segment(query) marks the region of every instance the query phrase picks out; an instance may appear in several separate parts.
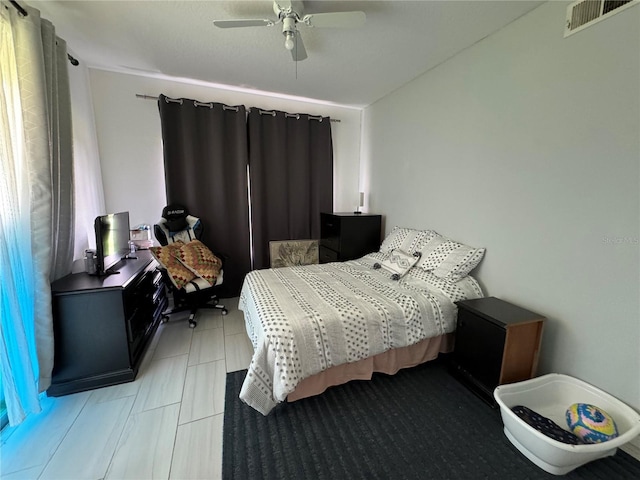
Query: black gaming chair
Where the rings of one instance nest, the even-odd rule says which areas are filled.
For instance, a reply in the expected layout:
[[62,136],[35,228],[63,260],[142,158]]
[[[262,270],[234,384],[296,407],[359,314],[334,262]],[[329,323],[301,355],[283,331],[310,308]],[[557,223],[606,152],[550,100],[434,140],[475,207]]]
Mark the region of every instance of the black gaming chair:
[[[205,279],[197,278],[178,289],[169,277],[169,272],[162,267],[162,272],[165,277],[165,283],[173,294],[173,307],[163,312],[162,317],[163,322],[168,321],[170,315],[177,312],[189,310],[190,314],[188,319],[190,328],[194,328],[197,324],[195,317],[198,310],[203,308],[220,310],[222,315],[226,315],[228,311],[225,306],[218,303],[217,291],[223,280],[223,270],[221,270],[215,285],[210,285]],[[186,243],[196,239],[200,241],[203,231],[203,227],[199,218],[189,215],[187,209],[183,206],[175,204],[164,207],[162,217],[154,227],[154,234],[159,243],[164,246],[180,240]],[[221,259],[224,268],[225,256],[215,255]]]

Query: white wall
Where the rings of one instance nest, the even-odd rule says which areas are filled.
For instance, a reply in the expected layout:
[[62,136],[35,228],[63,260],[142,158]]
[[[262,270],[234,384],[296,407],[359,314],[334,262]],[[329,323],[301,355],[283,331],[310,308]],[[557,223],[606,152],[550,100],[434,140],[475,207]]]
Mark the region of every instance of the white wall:
[[364,110],[361,179],[369,199],[369,209],[386,215],[386,232],[395,225],[433,229],[453,239],[488,248],[486,255],[476,274],[488,295],[497,296],[547,316],[540,365],[542,373],[554,371],[574,375],[609,392],[640,410],[640,167],[640,55],[640,7],[633,7],[564,40],[563,36],[566,2],[548,2]]
[[136,94],[158,95],[162,93],[170,97],[192,98],[204,102],[213,101],[231,105],[243,104],[247,106],[326,116],[339,119],[340,123],[332,123],[332,133],[334,149],[334,210],[352,210],[357,202],[360,148],[361,110],[227,90],[207,86],[191,84],[176,80],[166,80],[91,69],[90,74],[103,179],[106,208],[108,212],[129,210],[132,227],[142,223],[151,225],[157,221],[166,202],[160,120],[156,101],[135,98]]

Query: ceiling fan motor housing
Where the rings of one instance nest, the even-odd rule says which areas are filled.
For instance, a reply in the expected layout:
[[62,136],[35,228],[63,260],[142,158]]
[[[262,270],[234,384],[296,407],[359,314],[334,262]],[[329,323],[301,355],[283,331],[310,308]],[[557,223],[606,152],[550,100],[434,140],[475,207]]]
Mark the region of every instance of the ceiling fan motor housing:
[[274,12],[278,17],[283,16],[287,16],[291,15],[296,16],[301,19],[304,11],[304,6],[302,1],[291,1],[275,0],[273,3],[273,8]]

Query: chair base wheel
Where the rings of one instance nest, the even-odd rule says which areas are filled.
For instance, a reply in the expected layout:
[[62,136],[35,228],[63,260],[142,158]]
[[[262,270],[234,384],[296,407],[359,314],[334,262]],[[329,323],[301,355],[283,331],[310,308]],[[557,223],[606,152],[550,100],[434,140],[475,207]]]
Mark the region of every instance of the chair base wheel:
[[170,315],[186,310],[191,310],[188,319],[189,328],[195,328],[197,325],[196,314],[198,309],[210,309],[220,311],[220,315],[227,315],[229,312],[226,307],[218,303],[218,299],[213,299],[208,303],[201,304],[195,306],[186,304],[178,303],[172,309],[164,311],[159,320],[161,324],[169,322]]

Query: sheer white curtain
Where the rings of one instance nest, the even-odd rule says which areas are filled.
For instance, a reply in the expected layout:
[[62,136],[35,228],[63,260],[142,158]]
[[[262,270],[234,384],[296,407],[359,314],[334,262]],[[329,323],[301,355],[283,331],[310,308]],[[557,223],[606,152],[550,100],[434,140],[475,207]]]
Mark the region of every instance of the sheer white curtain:
[[71,96],[73,128],[74,172],[75,180],[75,213],[74,260],[78,260],[74,265],[74,272],[84,271],[84,263],[82,259],[87,248],[95,248],[94,220],[98,216],[106,213],[94,113],[90,85],[88,67],[81,61],[78,66],[69,69],[69,77]]
[[0,8],[0,116],[1,154],[0,257],[0,353],[4,393],[10,424],[19,424],[28,414],[40,411],[38,394],[50,386],[54,354],[50,281],[70,272],[73,248],[73,181],[70,106],[65,42],[55,36],[53,24],[40,18],[38,10],[25,7],[29,14],[23,17],[13,8]]
[[[29,413],[39,411],[37,380],[39,375],[35,342],[34,319],[35,300],[33,266],[31,255],[30,214],[30,191],[24,139],[22,111],[18,86],[18,77],[13,38],[8,10],[0,7],[0,71],[2,76],[0,86],[0,159],[1,163],[0,186],[1,203],[0,220],[0,330],[2,374],[8,416],[11,424],[19,423]],[[13,318],[21,318],[21,322],[13,322]],[[11,401],[17,397],[19,402]]]

